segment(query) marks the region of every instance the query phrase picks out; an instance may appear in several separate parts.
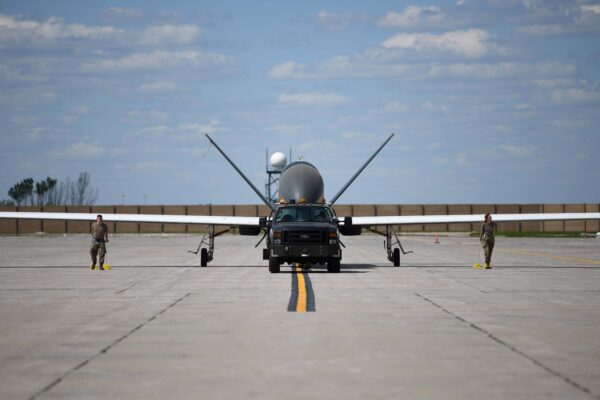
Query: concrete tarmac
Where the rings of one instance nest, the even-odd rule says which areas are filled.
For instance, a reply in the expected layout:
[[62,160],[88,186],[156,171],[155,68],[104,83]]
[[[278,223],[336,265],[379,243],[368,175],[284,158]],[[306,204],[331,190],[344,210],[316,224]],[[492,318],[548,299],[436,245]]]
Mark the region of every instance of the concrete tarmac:
[[497,239],[492,270],[474,270],[471,265],[478,261],[479,245],[477,238],[444,235],[436,245],[432,236],[402,237],[404,248],[415,252],[402,257],[402,267],[395,268],[387,261],[381,236],[346,237],[342,273],[328,274],[319,266],[302,275],[313,284],[315,312],[287,312],[295,275],[285,266],[280,274],[270,274],[254,237],[226,236],[217,238],[215,260],[206,268],[199,268],[199,257],[186,251],[197,248],[199,236],[116,236],[108,244],[110,271],[90,271],[88,262],[89,238],[84,236],[0,237],[0,399],[340,399],[600,399],[600,241],[596,239]]

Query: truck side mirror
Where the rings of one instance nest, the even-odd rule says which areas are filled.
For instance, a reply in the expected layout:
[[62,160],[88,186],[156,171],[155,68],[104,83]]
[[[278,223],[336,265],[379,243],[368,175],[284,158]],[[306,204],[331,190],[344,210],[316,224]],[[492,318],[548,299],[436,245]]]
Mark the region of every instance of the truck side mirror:
[[266,228],[267,226],[267,218],[265,217],[260,217],[259,220],[259,227],[262,228]]

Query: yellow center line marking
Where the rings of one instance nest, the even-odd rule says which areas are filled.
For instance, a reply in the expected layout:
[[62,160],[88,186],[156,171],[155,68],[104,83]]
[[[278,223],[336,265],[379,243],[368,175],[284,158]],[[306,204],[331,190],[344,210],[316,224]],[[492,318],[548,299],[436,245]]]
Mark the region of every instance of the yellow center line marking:
[[300,264],[296,264],[296,270],[298,282],[298,299],[297,303],[296,312],[306,312],[307,308],[307,296],[305,279],[304,278],[302,268]]
[[600,260],[597,260],[585,258],[581,258],[569,256],[565,256],[555,255],[547,253],[537,252],[533,252],[520,250],[506,249],[498,249],[499,251],[504,252],[509,252],[507,253],[526,255],[530,256],[543,257],[564,261],[568,261],[580,263],[585,264],[600,265]]

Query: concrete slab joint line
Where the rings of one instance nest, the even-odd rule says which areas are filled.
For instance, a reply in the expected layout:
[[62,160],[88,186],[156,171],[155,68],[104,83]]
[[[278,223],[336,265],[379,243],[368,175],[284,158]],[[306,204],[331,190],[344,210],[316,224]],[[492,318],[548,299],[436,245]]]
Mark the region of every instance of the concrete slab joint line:
[[507,348],[516,354],[530,361],[547,372],[561,379],[573,387],[596,399],[600,399],[600,395],[592,393],[590,389],[576,382],[567,376],[548,367],[536,359],[519,350],[513,346],[495,336],[488,331],[450,311],[432,300],[418,293],[413,293],[418,297],[424,300],[463,323],[468,325],[472,328],[484,334],[497,343]]
[[30,397],[29,400],[33,400],[46,393],[56,386],[72,373],[82,368],[96,358],[106,353],[118,344],[126,339],[131,335],[139,330],[162,314],[173,307],[192,294],[193,293],[187,293],[187,294],[179,298],[155,314],[147,320],[134,328],[105,347],[97,353],[93,355],[65,373],[45,387]]

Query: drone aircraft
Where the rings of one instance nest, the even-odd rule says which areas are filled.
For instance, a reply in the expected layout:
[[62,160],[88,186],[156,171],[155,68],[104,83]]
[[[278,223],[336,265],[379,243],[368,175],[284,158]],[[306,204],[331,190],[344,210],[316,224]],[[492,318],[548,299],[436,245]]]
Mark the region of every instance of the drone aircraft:
[[[255,247],[264,241],[263,259],[268,261],[270,273],[278,273],[282,264],[326,264],[329,272],[340,272],[343,246],[340,236],[359,236],[364,229],[372,229],[376,227],[385,227],[385,244],[388,260],[395,266],[400,266],[400,254],[406,254],[393,227],[404,225],[474,223],[483,222],[483,215],[473,214],[451,215],[379,216],[336,216],[333,205],[392,138],[392,133],[333,197],[328,203],[325,199],[323,178],[315,166],[305,161],[292,162],[283,168],[279,180],[279,201],[275,202],[263,195],[256,187],[207,133],[208,139],[267,206],[271,211],[268,217],[184,215],[124,214],[103,214],[104,222],[120,222],[190,224],[206,225],[208,229],[194,254],[200,252],[200,265],[204,267],[214,258],[215,238],[223,232],[215,233],[215,226],[238,227],[241,235],[263,236]],[[495,222],[526,221],[589,220],[600,219],[600,213],[532,213],[528,214],[494,214]],[[18,212],[0,212],[0,218],[58,220],[78,220],[91,221],[96,218],[96,214],[86,213]]]

